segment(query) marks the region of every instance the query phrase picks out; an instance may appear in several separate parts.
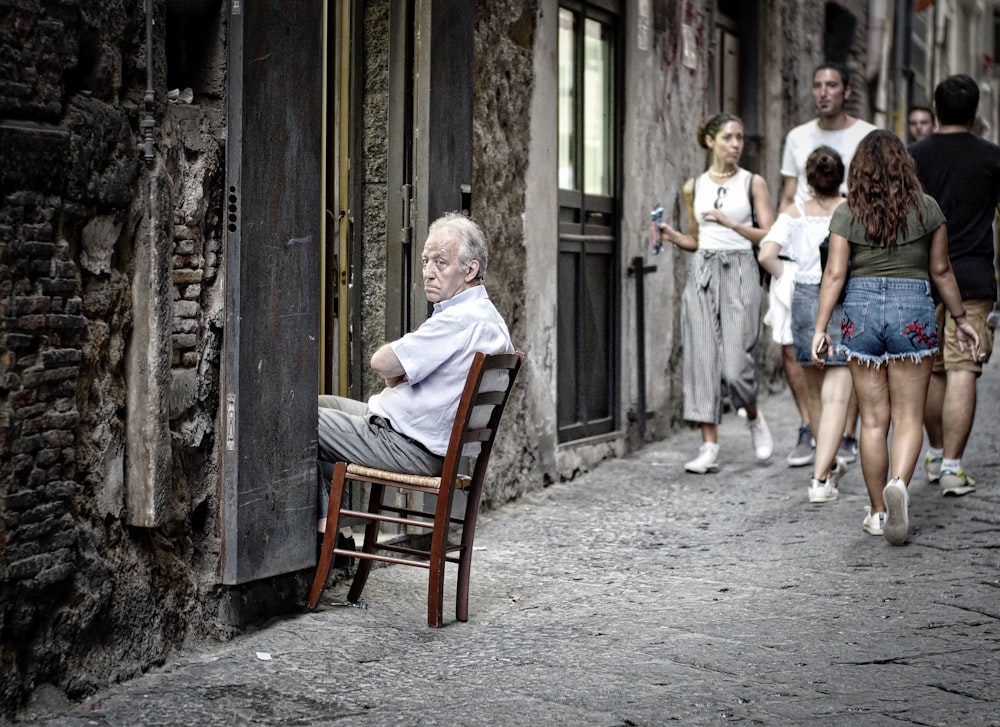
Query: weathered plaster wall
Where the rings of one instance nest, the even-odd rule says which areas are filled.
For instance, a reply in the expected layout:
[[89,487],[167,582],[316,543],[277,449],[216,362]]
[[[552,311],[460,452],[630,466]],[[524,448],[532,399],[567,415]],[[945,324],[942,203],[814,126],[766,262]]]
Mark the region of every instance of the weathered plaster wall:
[[363,243],[363,270],[360,282],[362,289],[360,297],[363,340],[361,360],[356,362],[355,374],[364,377],[363,399],[384,387],[384,381],[371,370],[368,363],[377,348],[392,337],[387,330],[385,306],[389,296],[398,296],[398,291],[387,291],[387,254],[389,221],[386,217],[386,203],[389,192],[388,158],[389,152],[389,1],[376,0],[364,5],[364,97],[362,108],[364,142],[360,167],[363,177],[363,216],[355,238]]
[[[526,346],[528,331],[535,324],[525,316],[527,243],[522,222],[527,202],[525,177],[529,156],[529,110],[534,86],[532,65],[536,7],[534,0],[507,0],[477,6],[475,31],[472,216],[480,222],[491,248],[486,285],[492,299],[505,318],[516,348],[528,352],[522,382],[546,363]],[[540,458],[538,428],[531,423],[534,404],[523,384],[515,388],[490,466],[490,478],[484,490],[484,506],[489,507],[503,503],[542,483],[548,475]]]
[[559,480],[557,456],[557,350],[556,346],[558,218],[554,211],[558,209],[557,146],[557,4],[550,0],[538,0],[534,14],[532,66],[532,92],[527,110],[527,157],[524,209],[519,222],[523,238],[525,267],[523,272],[525,293],[522,330],[516,344],[527,353],[526,365],[522,370],[519,388],[523,393],[524,427],[536,433],[538,466],[546,482]]
[[[696,142],[696,127],[709,111],[709,102],[703,90],[708,88],[710,63],[707,18],[704,10],[677,3],[657,5],[647,23],[641,24],[635,12],[626,16],[623,29],[627,50],[623,163],[626,170],[623,189],[623,271],[634,256],[657,268],[646,275],[645,335],[647,409],[655,414],[647,423],[647,438],[659,438],[680,424],[682,396],[680,297],[685,283],[689,254],[668,245],[657,256],[651,253],[651,210],[658,204],[662,205],[666,221],[685,230],[687,223],[681,192],[684,181],[703,170],[707,158]],[[632,334],[624,340],[629,375],[625,382],[625,400],[630,410],[637,409],[637,338]],[[636,330],[636,281],[634,276],[624,278],[624,331]],[[698,44],[692,50],[696,65],[691,69],[683,63],[682,27],[691,26]]]

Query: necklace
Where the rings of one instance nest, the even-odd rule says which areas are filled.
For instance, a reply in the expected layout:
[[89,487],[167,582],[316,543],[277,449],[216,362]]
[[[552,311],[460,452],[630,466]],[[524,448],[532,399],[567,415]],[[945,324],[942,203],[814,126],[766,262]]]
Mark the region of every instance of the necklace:
[[713,169],[709,169],[709,175],[713,176],[717,178],[726,178],[734,176],[738,170],[738,167],[728,172],[718,172]]

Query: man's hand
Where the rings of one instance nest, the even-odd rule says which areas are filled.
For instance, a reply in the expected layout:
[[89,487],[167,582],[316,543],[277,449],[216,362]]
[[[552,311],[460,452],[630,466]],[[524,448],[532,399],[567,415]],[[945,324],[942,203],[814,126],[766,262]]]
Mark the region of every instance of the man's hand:
[[955,336],[960,351],[965,352],[968,347],[972,360],[979,361],[982,357],[982,352],[980,348],[980,340],[975,328],[967,321],[967,316],[963,315],[960,319],[956,321]]

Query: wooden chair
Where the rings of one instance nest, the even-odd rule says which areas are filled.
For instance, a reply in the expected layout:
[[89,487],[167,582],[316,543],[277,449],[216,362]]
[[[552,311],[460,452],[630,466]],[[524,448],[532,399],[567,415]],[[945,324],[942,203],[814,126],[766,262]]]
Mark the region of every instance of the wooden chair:
[[[374,560],[429,569],[427,605],[428,626],[442,626],[445,565],[449,563],[458,563],[456,615],[458,621],[468,620],[468,592],[473,542],[483,483],[500,419],[524,357],[523,352],[509,354],[489,355],[480,352],[475,355],[459,404],[441,474],[437,477],[381,470],[345,462],[335,462],[331,483],[327,524],[314,580],[307,602],[309,609],[316,608],[335,555],[340,555],[360,560],[347,599],[354,604],[359,600]],[[430,549],[424,550],[388,542],[377,542],[382,522],[431,530]],[[366,520],[363,546],[358,551],[336,548],[339,519],[344,516]],[[388,504],[384,498],[386,487],[436,495],[435,508],[423,510]],[[370,483],[368,512],[356,511],[342,506],[347,480]],[[468,494],[463,518],[452,515],[453,498],[456,488]],[[463,457],[475,457],[470,475],[459,474]],[[458,543],[448,543],[449,526],[458,526]],[[385,555],[381,552],[397,553],[404,557]]]

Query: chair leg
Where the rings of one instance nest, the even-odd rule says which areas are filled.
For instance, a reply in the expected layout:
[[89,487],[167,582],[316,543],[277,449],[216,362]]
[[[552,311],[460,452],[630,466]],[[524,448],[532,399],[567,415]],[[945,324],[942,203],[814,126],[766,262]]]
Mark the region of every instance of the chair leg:
[[[355,604],[360,598],[373,564],[372,559],[360,558],[355,573],[347,599]],[[365,529],[364,540],[361,553],[370,554],[374,553],[377,544],[380,526],[379,521],[368,521]],[[385,489],[383,485],[372,483],[370,488],[368,513],[379,514],[382,508],[382,503]]]
[[468,621],[468,596],[471,572],[471,564],[475,532],[479,506],[479,497],[474,497],[470,494],[467,500],[461,535],[461,547],[459,555],[456,596],[456,619],[463,622]]
[[[435,547],[433,544],[429,573],[427,613],[428,626],[436,628],[443,625],[443,593],[445,570],[445,563],[443,555],[439,558],[434,555]],[[436,530],[431,538],[435,539],[439,538]]]
[[325,586],[332,564],[334,556],[333,552],[337,542],[339,514],[345,482],[346,470],[346,464],[338,461],[334,466],[334,470],[331,482],[326,526],[319,560],[313,582],[307,600],[308,608],[315,609]]
[[452,495],[451,490],[439,493],[435,511],[435,521],[431,536],[431,543],[429,559],[429,569],[427,615],[428,626],[437,628],[443,624],[443,601],[449,526],[451,517]]

